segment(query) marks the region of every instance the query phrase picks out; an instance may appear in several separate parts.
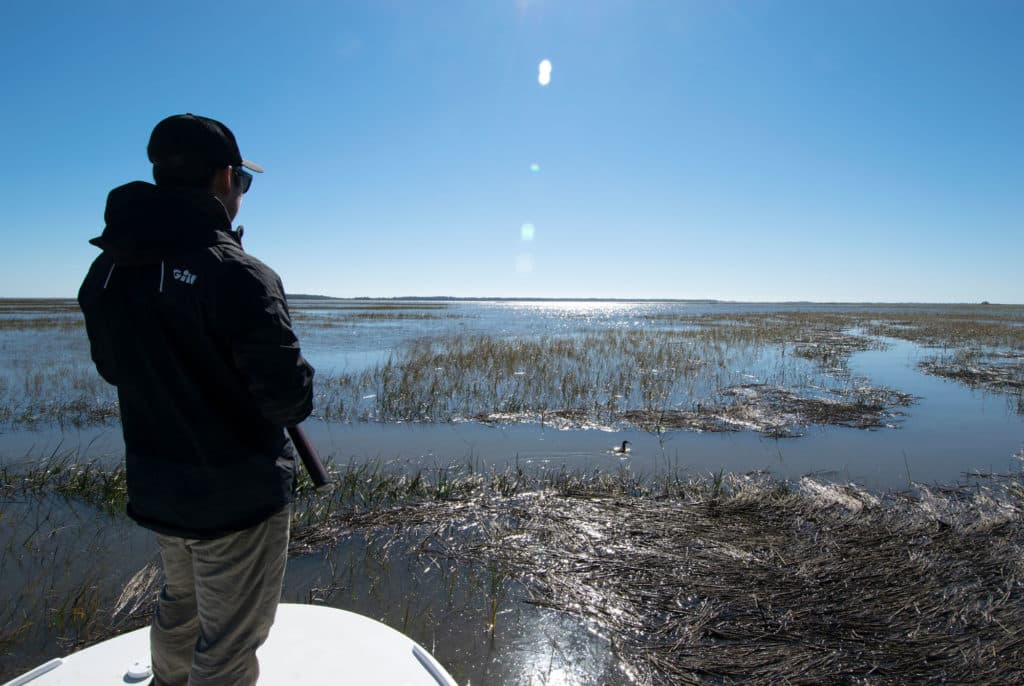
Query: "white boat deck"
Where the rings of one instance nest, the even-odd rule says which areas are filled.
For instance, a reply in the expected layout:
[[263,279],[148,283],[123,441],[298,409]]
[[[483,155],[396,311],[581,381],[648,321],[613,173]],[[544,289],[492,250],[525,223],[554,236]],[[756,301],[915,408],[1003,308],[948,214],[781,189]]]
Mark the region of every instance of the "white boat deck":
[[[280,604],[268,641],[258,650],[261,685],[332,684],[373,684],[383,686],[456,686],[455,682],[443,667],[424,649],[405,635],[373,619],[347,611],[320,606]],[[9,682],[4,686],[44,686],[148,684],[151,678],[149,671],[149,631],[147,627],[114,638],[65,657],[52,660]]]

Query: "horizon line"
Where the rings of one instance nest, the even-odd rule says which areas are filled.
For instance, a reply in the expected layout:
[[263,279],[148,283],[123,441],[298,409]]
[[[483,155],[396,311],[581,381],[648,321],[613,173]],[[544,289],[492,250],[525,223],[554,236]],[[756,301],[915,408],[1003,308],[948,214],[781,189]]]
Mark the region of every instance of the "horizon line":
[[[485,302],[489,301],[506,302],[615,302],[713,304],[785,304],[842,305],[947,305],[998,306],[1024,306],[1024,303],[980,301],[950,301],[904,300],[881,301],[873,300],[758,300],[703,298],[621,297],[571,297],[501,296],[448,296],[444,295],[424,296],[340,296],[298,293],[285,293],[286,299],[291,300],[383,301],[412,301]],[[0,302],[25,301],[75,301],[77,296],[0,296]]]

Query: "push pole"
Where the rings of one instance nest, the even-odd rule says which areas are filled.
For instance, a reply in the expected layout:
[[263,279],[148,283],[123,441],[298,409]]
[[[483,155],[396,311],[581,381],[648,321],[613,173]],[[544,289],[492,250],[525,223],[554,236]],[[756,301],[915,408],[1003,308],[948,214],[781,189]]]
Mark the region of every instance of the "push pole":
[[330,479],[315,447],[299,425],[286,428],[288,433],[317,491],[327,489],[330,485]]

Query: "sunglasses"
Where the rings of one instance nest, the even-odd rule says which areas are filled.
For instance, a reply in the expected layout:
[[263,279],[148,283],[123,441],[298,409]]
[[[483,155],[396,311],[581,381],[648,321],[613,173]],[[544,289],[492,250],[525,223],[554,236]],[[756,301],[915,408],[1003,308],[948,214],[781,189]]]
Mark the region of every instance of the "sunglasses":
[[241,189],[242,194],[245,194],[250,188],[253,180],[253,176],[242,168],[240,167],[233,167],[232,170],[237,179]]

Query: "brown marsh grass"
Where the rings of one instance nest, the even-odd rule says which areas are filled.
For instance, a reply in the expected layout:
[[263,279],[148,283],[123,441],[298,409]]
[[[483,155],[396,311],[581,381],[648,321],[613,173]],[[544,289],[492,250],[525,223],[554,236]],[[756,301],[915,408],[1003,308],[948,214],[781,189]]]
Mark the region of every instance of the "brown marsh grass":
[[371,312],[345,312],[338,314],[327,315],[319,312],[315,314],[300,312],[295,313],[292,318],[295,323],[306,327],[323,329],[327,329],[345,326],[353,322],[371,321],[375,322],[400,321],[428,321],[450,319],[463,319],[463,315],[449,313],[439,314],[428,312],[402,312],[390,311],[380,312],[375,311]]
[[[480,472],[467,465],[403,475],[363,464],[333,470],[338,484],[331,493],[315,493],[304,480],[299,492],[291,554],[304,557],[351,544],[379,562],[354,559],[352,573],[379,568],[381,584],[395,555],[408,555],[419,568],[476,568],[486,632],[504,631],[499,615],[510,603],[525,602],[566,614],[611,642],[616,660],[640,684],[831,683],[838,679],[871,684],[934,683],[1018,683],[1024,676],[1024,569],[1016,562],[1024,551],[1024,487],[1018,475],[961,488],[933,489],[916,484],[911,491],[881,495],[807,479],[787,484],[762,475],[717,474],[704,477],[554,470],[527,473],[519,468]],[[118,630],[124,630],[123,611],[130,607],[134,625],[145,624],[158,580],[142,565],[126,593],[77,587],[53,596],[29,617],[84,644],[101,639],[119,607]],[[73,483],[52,470],[48,474],[4,475],[9,493],[38,498],[53,497],[40,485]],[[8,650],[17,651],[25,615],[19,624],[3,626]],[[331,597],[346,587],[344,570],[334,570],[337,586],[314,591]],[[27,539],[29,547],[47,545],[49,528]],[[407,600],[406,611],[427,607],[421,598]],[[69,628],[86,617],[92,622],[88,631]],[[44,554],[31,557],[37,565],[50,558]],[[94,472],[86,482],[105,481]]]
[[76,317],[72,315],[59,317],[53,316],[6,318],[0,317],[0,330],[19,331],[33,331],[56,330],[61,332],[72,333],[81,331],[83,335],[85,331],[84,320],[80,316]]
[[1024,350],[1024,318],[1019,315],[996,313],[980,316],[967,313],[938,314],[910,313],[882,320],[864,322],[865,330],[872,335],[898,338],[933,347],[955,348],[974,346],[985,346],[1010,350]]
[[862,330],[843,343],[851,351],[876,347],[881,344],[869,337],[892,337],[928,346],[952,348],[981,345],[1016,350],[1024,350],[1024,312],[1020,306],[957,307],[944,305],[941,312],[907,306],[884,311],[849,310],[845,311],[794,310],[757,314],[648,315],[651,320],[706,328],[737,329],[733,335],[766,342],[820,345],[821,341],[854,329]]
[[360,301],[338,300],[309,300],[295,299],[289,301],[290,311],[297,312],[313,310],[352,311],[369,310],[378,311],[401,310],[442,310],[447,309],[451,306],[447,303],[429,302],[395,301]]
[[957,350],[950,354],[936,356],[919,363],[919,367],[927,373],[960,382],[972,388],[980,389],[992,393],[1000,393],[1006,396],[1018,414],[1024,414],[1024,352],[987,352],[974,348]]
[[427,558],[496,565],[504,576],[527,586],[530,602],[576,616],[588,628],[609,638],[625,670],[643,684],[818,683],[1017,683],[1024,677],[1024,569],[1017,563],[1024,545],[1024,489],[1018,479],[980,489],[936,491],[918,486],[914,491],[878,497],[852,487],[832,486],[806,479],[789,485],[760,476],[724,475],[692,480],[665,477],[648,482],[627,473],[593,475],[561,472],[523,483],[509,495],[498,493],[492,476],[463,499],[425,502],[378,511],[337,513],[315,530],[296,532],[296,545],[323,546],[360,531],[388,531]]
[[74,313],[80,313],[77,301],[73,299],[51,298],[0,298],[0,316],[11,313],[35,313],[39,314]]

